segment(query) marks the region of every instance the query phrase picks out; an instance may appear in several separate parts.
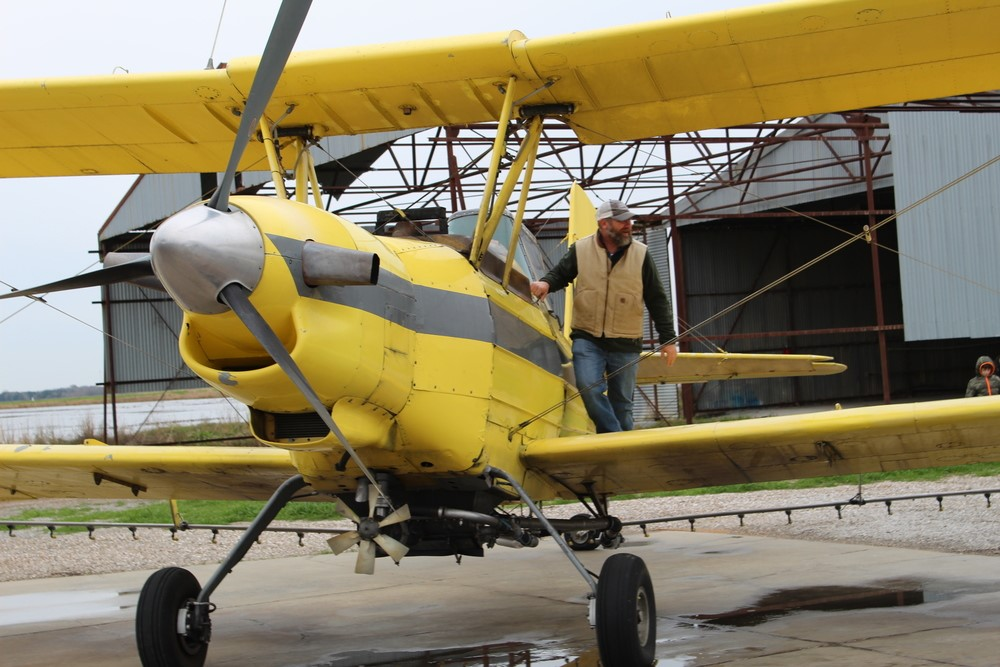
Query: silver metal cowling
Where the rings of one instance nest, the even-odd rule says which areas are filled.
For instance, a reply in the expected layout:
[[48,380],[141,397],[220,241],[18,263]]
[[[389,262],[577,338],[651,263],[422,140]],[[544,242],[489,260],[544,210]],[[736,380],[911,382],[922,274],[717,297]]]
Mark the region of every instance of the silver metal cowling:
[[261,233],[251,218],[243,211],[220,212],[199,203],[166,219],[153,235],[150,246],[153,270],[171,297],[186,311],[202,314],[224,313],[229,308],[218,299],[221,289],[234,282],[253,292],[259,281],[264,267],[264,247]]

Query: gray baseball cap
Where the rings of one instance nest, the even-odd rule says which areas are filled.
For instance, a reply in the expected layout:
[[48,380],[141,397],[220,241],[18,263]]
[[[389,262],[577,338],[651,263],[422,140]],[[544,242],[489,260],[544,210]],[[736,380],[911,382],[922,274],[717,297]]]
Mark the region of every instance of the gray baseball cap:
[[596,216],[597,220],[602,220],[611,218],[620,221],[626,221],[631,219],[635,216],[633,214],[624,203],[618,200],[608,200],[599,205]]

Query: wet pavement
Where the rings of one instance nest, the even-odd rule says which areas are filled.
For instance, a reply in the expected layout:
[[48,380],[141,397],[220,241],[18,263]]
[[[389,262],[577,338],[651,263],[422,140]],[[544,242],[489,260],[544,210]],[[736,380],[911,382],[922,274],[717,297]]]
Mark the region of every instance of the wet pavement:
[[[660,530],[647,538],[631,538],[624,548],[646,560],[654,582],[658,615],[659,667],[849,665],[871,667],[994,666],[1000,658],[1000,558],[890,548]],[[327,555],[242,563],[217,591],[208,665],[253,665],[257,667],[297,667],[533,665],[597,665],[593,635],[586,621],[586,585],[550,540],[537,549],[493,549],[484,559],[408,558],[398,567],[380,558],[373,577],[353,574],[354,557]],[[4,664],[45,667],[71,661],[81,667],[137,665],[132,632],[135,600],[148,572],[0,583],[0,655]],[[600,550],[581,554],[587,567],[596,572],[610,552]],[[212,567],[190,568],[204,582]]]

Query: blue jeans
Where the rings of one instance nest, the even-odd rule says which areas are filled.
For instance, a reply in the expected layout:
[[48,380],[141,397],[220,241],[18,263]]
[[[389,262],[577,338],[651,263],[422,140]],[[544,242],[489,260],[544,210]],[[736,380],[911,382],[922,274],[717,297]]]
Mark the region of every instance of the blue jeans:
[[595,424],[598,433],[633,430],[633,395],[636,384],[638,352],[608,352],[592,341],[584,338],[577,338],[572,341],[573,360],[577,386],[589,415]]

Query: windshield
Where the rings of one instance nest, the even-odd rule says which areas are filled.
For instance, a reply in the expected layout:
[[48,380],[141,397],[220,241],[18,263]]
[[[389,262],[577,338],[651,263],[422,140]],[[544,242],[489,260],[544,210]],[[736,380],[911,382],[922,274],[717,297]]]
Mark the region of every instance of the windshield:
[[[520,233],[518,243],[514,257],[516,269],[527,276],[532,281],[537,280],[551,269],[551,264],[533,235],[529,233]],[[462,235],[470,237],[474,236],[478,211],[469,210],[455,213],[448,219],[448,233]],[[505,251],[509,251],[509,244],[513,228],[513,219],[511,215],[505,212],[498,223],[497,231],[494,235],[494,241],[502,245]]]

